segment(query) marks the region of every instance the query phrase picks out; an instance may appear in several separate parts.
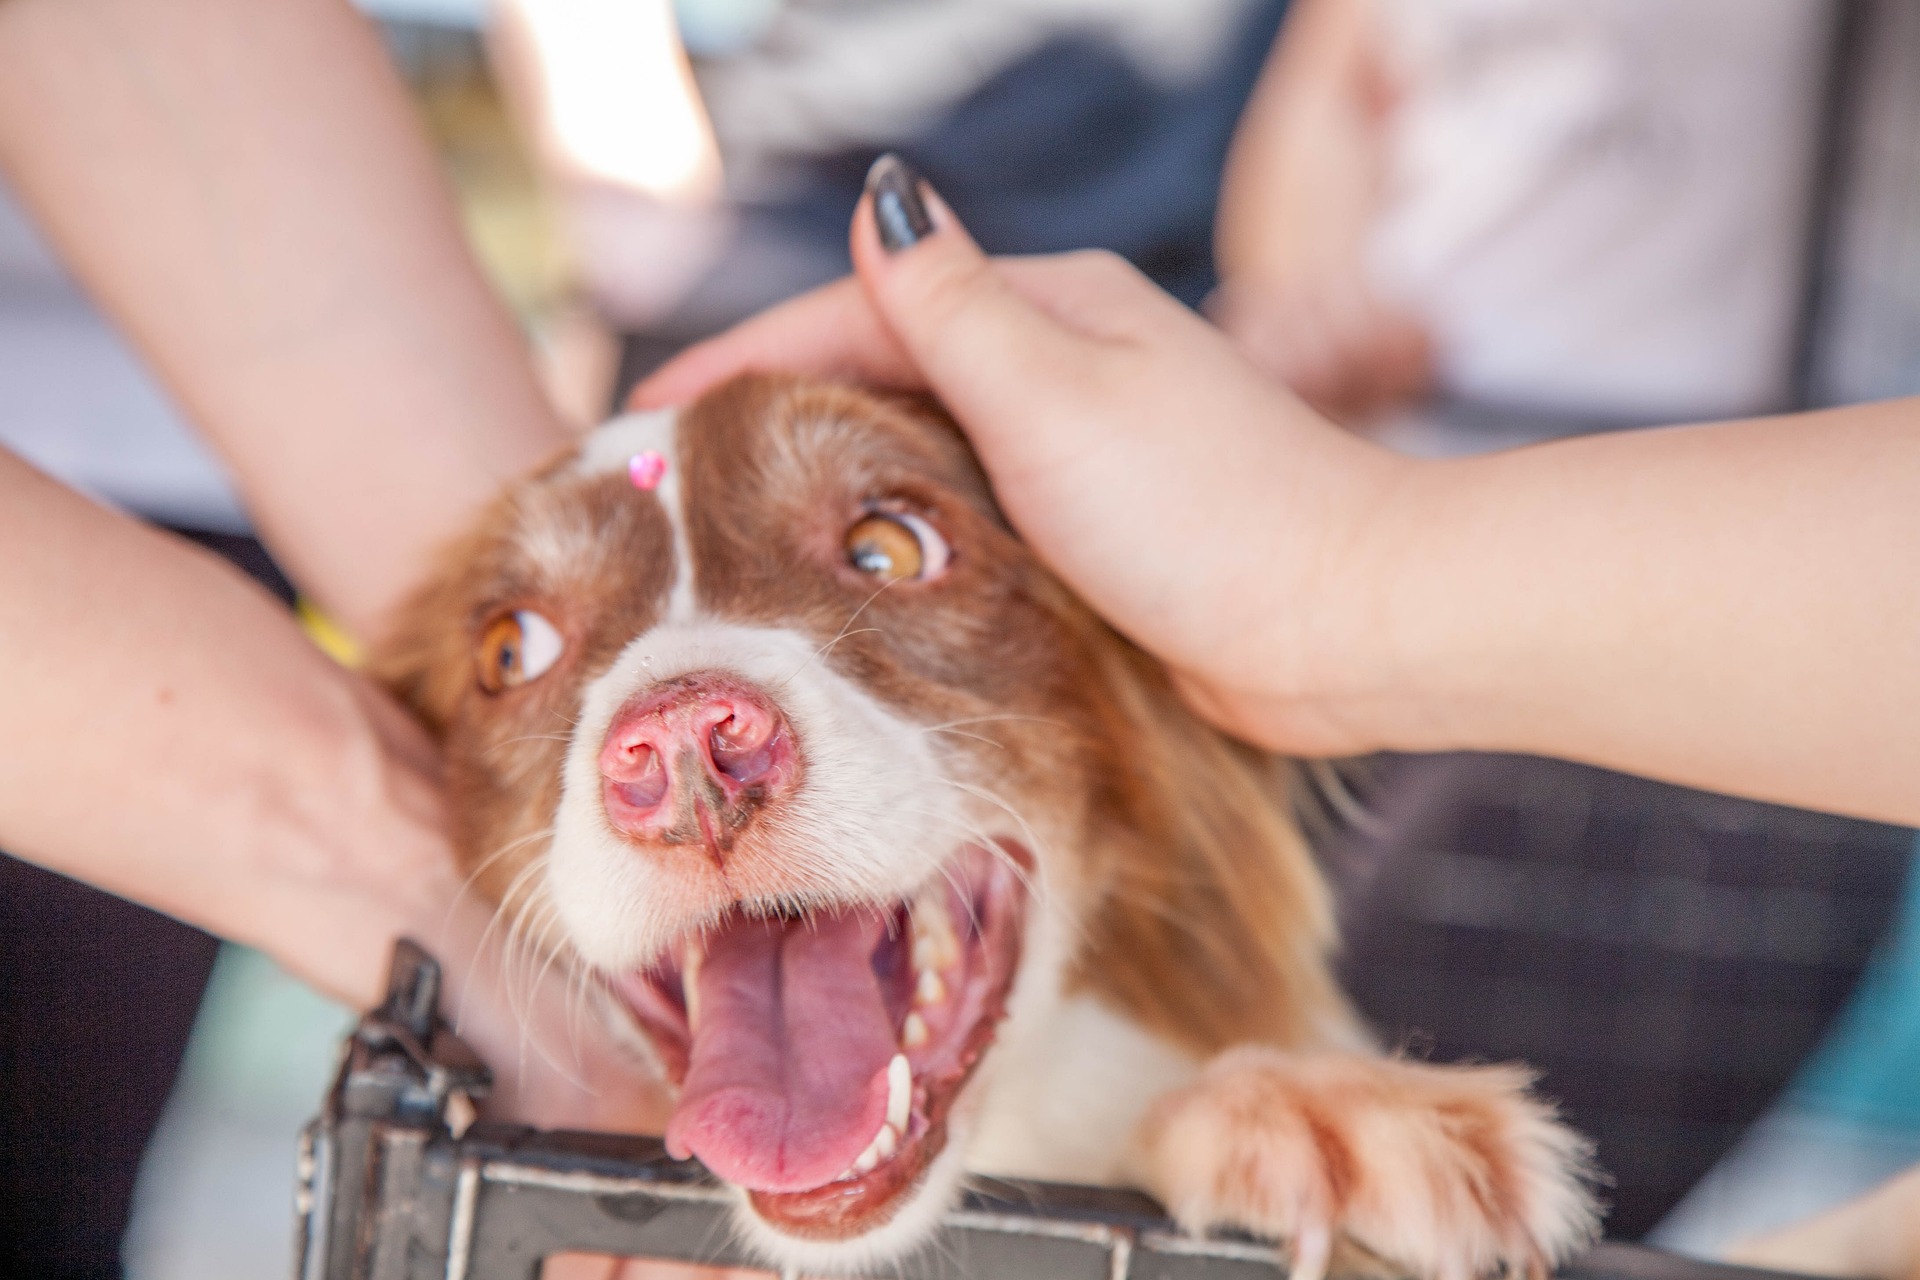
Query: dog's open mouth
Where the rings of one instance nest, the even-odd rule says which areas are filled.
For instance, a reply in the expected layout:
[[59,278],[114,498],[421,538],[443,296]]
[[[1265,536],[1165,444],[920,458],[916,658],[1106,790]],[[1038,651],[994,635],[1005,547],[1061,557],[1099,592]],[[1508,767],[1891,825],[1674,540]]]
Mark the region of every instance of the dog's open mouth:
[[681,1091],[666,1137],[676,1157],[696,1156],[715,1174],[747,1190],[758,1216],[794,1236],[841,1240],[881,1226],[945,1144],[948,1115],[1004,1014],[1020,952],[1030,856],[1016,844],[1001,840],[995,848],[967,845],[910,901],[777,916],[734,910],[651,968],[616,980],[617,987],[652,1039]]

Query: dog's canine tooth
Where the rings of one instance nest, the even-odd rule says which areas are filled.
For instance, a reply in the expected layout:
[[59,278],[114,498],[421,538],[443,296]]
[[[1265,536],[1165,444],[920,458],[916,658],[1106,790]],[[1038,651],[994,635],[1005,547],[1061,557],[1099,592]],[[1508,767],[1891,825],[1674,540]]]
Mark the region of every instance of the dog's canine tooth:
[[929,1031],[925,1021],[918,1012],[910,1012],[904,1021],[901,1040],[903,1047],[911,1049],[924,1046],[929,1038]]
[[897,1053],[891,1058],[887,1070],[888,1080],[887,1125],[902,1135],[907,1131],[912,1099],[912,1079],[910,1063],[904,1054]]

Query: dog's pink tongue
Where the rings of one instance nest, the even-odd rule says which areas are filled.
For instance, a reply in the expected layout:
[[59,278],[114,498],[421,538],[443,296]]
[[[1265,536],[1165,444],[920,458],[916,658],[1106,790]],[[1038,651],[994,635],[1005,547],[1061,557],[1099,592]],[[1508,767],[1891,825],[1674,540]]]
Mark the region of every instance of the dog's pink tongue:
[[887,1064],[896,1051],[893,1029],[870,961],[885,922],[869,913],[851,913],[796,922],[742,920],[709,937],[698,985],[699,1016],[680,1100],[667,1128],[668,1149],[679,1159],[695,1154],[714,1174],[750,1190],[776,1192],[811,1189],[828,1183],[854,1163],[878,1132],[887,1111]]

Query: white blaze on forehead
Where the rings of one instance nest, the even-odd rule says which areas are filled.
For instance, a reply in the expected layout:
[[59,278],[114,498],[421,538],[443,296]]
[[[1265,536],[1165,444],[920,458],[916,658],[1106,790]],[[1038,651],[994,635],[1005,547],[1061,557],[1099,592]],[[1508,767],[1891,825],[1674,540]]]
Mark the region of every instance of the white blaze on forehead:
[[667,461],[667,466],[653,492],[667,516],[673,535],[674,568],[666,618],[671,621],[689,621],[695,613],[690,550],[686,534],[677,437],[678,409],[664,409],[618,416],[595,430],[581,444],[575,463],[576,473],[583,476],[627,472],[632,457],[651,450]]

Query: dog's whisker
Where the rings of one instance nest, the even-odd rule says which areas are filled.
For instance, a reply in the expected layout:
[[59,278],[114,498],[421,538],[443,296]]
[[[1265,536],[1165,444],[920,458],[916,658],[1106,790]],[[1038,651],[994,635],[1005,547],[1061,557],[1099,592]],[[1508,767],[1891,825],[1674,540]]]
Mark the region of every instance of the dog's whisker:
[[1059,718],[1017,713],[989,714],[961,718],[923,727],[924,731],[933,731],[966,725],[1003,722],[1016,723],[1031,723],[1066,731],[1071,727],[1067,722]]
[[476,880],[495,863],[508,854],[531,842],[552,836],[555,828],[550,824],[507,842],[480,860],[462,882],[457,891],[455,905],[449,907],[449,917],[458,904],[459,895],[463,895],[471,890]]
[[[509,983],[509,1004],[517,1006],[516,1016],[520,1021],[519,1069],[524,1076],[529,1049],[554,1074],[576,1088],[591,1094],[593,1090],[578,1074],[556,1059],[535,1031],[536,1020],[531,1014],[538,1001],[540,988],[552,966],[560,958],[562,949],[551,945],[552,932],[561,925],[556,912],[541,886],[541,898],[530,903],[515,922],[520,936],[524,987],[516,1003]],[[546,957],[536,970],[532,965],[542,951]]]
[[[987,788],[948,777],[938,779],[941,783],[959,790],[995,807],[1006,813],[1019,827],[1023,836],[1036,857],[1044,859],[1047,855],[1047,842],[1043,841],[1022,813],[1007,801]],[[1025,871],[1009,858],[1009,863],[1020,873],[1023,883],[1027,883]],[[993,848],[1000,857],[1007,857],[995,844]]]
[[[850,615],[837,634],[812,654],[793,671],[775,683],[777,687],[783,687],[847,636],[853,624],[875,599],[904,579],[891,579],[872,592]],[[877,632],[877,628],[864,629]]]
[[864,634],[884,634],[880,628],[872,627],[865,627],[849,631],[844,630],[818,648],[792,672],[772,682],[773,687],[781,689],[789,687],[793,679],[797,678],[808,666],[826,656],[838,644],[849,637]]
[[999,750],[1009,750],[1006,744],[984,736],[964,730],[942,727],[933,727],[922,731],[926,733],[940,733],[962,738],[970,739]]
[[[544,868],[544,856],[533,860],[510,880],[501,897],[499,904],[489,918],[474,946],[470,964],[481,964],[494,934],[504,918],[507,922],[499,960],[499,969],[502,992],[511,1001],[510,985],[511,941],[515,924],[512,904],[514,896],[521,891],[524,882]],[[468,992],[472,989],[470,983],[463,991],[455,1012],[454,1025],[456,1032],[464,1021]]]

